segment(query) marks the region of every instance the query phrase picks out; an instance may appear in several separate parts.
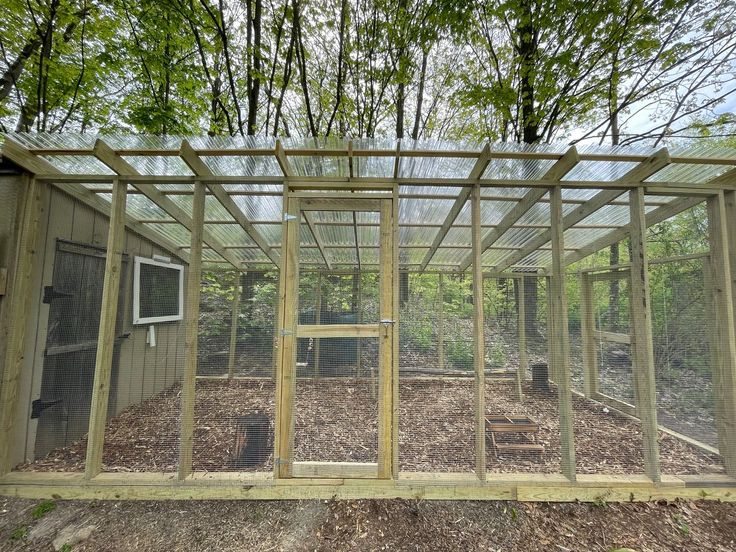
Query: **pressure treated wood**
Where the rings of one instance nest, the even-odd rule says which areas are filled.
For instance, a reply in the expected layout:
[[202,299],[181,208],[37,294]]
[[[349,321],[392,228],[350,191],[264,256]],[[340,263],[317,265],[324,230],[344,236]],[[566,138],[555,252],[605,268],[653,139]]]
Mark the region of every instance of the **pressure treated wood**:
[[733,278],[729,257],[730,247],[730,237],[728,231],[726,198],[722,192],[707,199],[710,249],[710,286],[712,294],[713,315],[714,319],[712,340],[717,348],[716,361],[712,367],[716,417],[716,424],[719,435],[719,449],[728,475],[736,475],[736,332],[734,327]]
[[485,368],[483,288],[483,276],[481,258],[481,232],[480,228],[481,212],[480,187],[476,185],[472,187],[471,208],[473,258],[473,305],[474,309],[473,324],[475,383],[475,469],[477,477],[481,480],[485,479],[486,471],[485,436]]
[[597,345],[595,341],[595,318],[593,298],[593,288],[590,275],[584,272],[581,276],[581,315],[580,313],[581,323],[582,353],[584,386],[585,396],[592,399],[599,390],[599,379]]
[[301,324],[297,326],[296,335],[299,338],[321,338],[342,337],[361,338],[380,337],[382,333],[381,331],[380,324],[339,324],[307,325]]
[[229,346],[228,349],[228,378],[231,379],[234,374],[236,359],[237,337],[240,314],[240,300],[242,292],[240,284],[240,274],[236,272],[236,282],[234,286],[234,297],[232,309]]
[[108,403],[111,381],[113,354],[115,343],[118,300],[120,289],[123,250],[125,243],[125,216],[127,184],[117,180],[113,185],[113,191],[111,205],[111,215],[108,234],[103,288],[92,395],[90,409],[88,437],[85,466],[85,476],[88,480],[98,474],[101,469],[105,425],[107,420]]
[[8,329],[4,361],[2,368],[2,385],[0,389],[0,476],[12,469],[10,444],[13,440],[13,434],[16,421],[16,412],[21,374],[24,364],[23,354],[32,294],[31,285],[34,267],[37,256],[37,247],[40,221],[42,212],[41,197],[42,189],[47,185],[36,182],[35,178],[24,177],[25,189],[23,193],[22,210],[19,217],[18,235],[15,250],[16,265],[8,297],[3,300],[11,302],[6,313],[12,323],[8,324]]
[[393,280],[391,276],[393,256],[392,247],[393,236],[392,225],[392,206],[390,200],[382,200],[380,235],[380,260],[381,270],[379,276],[379,314],[380,318],[379,353],[378,429],[378,478],[383,479],[391,479],[393,471],[393,433],[392,429],[393,419],[393,335]]
[[563,260],[564,240],[564,225],[561,188],[557,186],[550,191],[551,240],[553,249],[552,273],[549,280],[550,284],[549,295],[551,299],[552,323],[550,334],[554,346],[552,350],[553,369],[559,402],[560,449],[561,455],[561,472],[572,481],[576,476],[572,400],[569,357],[568,308]]
[[185,327],[185,364],[181,395],[180,436],[178,477],[183,480],[190,475],[192,470],[192,457],[194,426],[195,393],[198,350],[198,325],[202,264],[202,255],[205,191],[205,185],[200,182],[195,182],[193,208],[192,206],[191,251],[191,259],[187,278],[184,321]]
[[655,482],[661,480],[659,454],[653,343],[652,341],[651,306],[646,236],[646,224],[644,206],[644,191],[640,189],[632,189],[629,193],[631,229],[630,239],[631,247],[631,276],[630,283],[631,305],[631,331],[633,338],[633,356],[632,369],[637,411],[642,427],[644,462],[645,473]]

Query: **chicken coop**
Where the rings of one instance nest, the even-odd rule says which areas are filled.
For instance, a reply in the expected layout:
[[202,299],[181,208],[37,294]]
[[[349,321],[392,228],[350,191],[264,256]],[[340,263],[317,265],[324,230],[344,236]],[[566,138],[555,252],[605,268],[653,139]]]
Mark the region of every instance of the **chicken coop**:
[[329,138],[203,137],[17,133],[1,136],[0,216],[0,493],[30,497],[97,498],[411,498],[626,501],[682,497],[733,499],[736,494],[736,339],[734,327],[734,271],[736,267],[736,149],[695,147],[648,149],[593,146],[489,144]]

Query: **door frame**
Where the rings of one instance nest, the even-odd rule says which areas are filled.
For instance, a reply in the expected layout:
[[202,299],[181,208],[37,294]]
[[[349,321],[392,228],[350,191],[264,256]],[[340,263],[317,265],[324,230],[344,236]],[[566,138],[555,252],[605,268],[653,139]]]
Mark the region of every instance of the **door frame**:
[[[343,194],[317,193],[285,193],[282,229],[282,249],[278,309],[278,321],[275,339],[276,373],[276,404],[274,454],[274,478],[314,478],[327,479],[334,478],[389,479],[395,474],[396,442],[395,373],[397,366],[394,358],[397,322],[394,287],[396,250],[395,196],[383,194],[351,194],[350,198]],[[376,463],[338,462],[294,462],[294,441],[295,419],[293,413],[296,385],[297,339],[304,337],[327,337],[371,336],[379,338],[378,401],[378,457]],[[298,325],[299,257],[299,232],[303,212],[315,210],[373,212],[380,212],[379,249],[379,323],[348,325],[342,328],[337,325]]]

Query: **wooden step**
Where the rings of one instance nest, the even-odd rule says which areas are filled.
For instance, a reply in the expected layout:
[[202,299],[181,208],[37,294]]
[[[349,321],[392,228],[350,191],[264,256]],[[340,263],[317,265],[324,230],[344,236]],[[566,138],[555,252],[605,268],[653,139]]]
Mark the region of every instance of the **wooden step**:
[[505,444],[497,443],[496,448],[498,452],[505,451],[523,451],[543,453],[544,451],[544,446],[540,444],[527,443],[523,443]]

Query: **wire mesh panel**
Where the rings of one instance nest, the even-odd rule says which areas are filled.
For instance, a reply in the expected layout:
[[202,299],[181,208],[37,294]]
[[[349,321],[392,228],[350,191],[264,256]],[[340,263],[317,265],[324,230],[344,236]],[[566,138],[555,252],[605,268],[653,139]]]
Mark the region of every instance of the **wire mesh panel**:
[[672,474],[692,474],[722,471],[720,458],[713,453],[719,444],[716,420],[715,393],[713,378],[713,365],[718,360],[710,344],[714,331],[714,314],[711,291],[708,287],[707,259],[701,258],[649,266],[652,303],[652,318],[658,423],[669,431],[660,438],[662,472]]
[[485,362],[486,384],[485,388],[486,420],[485,432],[487,469],[489,473],[535,472],[540,473],[558,473],[560,469],[560,430],[556,384],[552,380],[548,359],[546,311],[546,280],[535,276],[528,276],[517,279],[486,278],[484,282]]
[[275,413],[275,383],[273,379],[273,346],[278,282],[276,273],[270,271],[252,270],[236,275],[231,272],[204,272],[200,294],[200,309],[198,331],[198,377],[195,390],[195,424],[192,467],[196,471],[271,471],[273,467],[273,440]]
[[400,278],[399,399],[399,467],[400,471],[470,472],[475,470],[475,418],[472,305],[470,279],[462,276],[443,276],[440,294],[440,276],[433,274],[402,274]]

